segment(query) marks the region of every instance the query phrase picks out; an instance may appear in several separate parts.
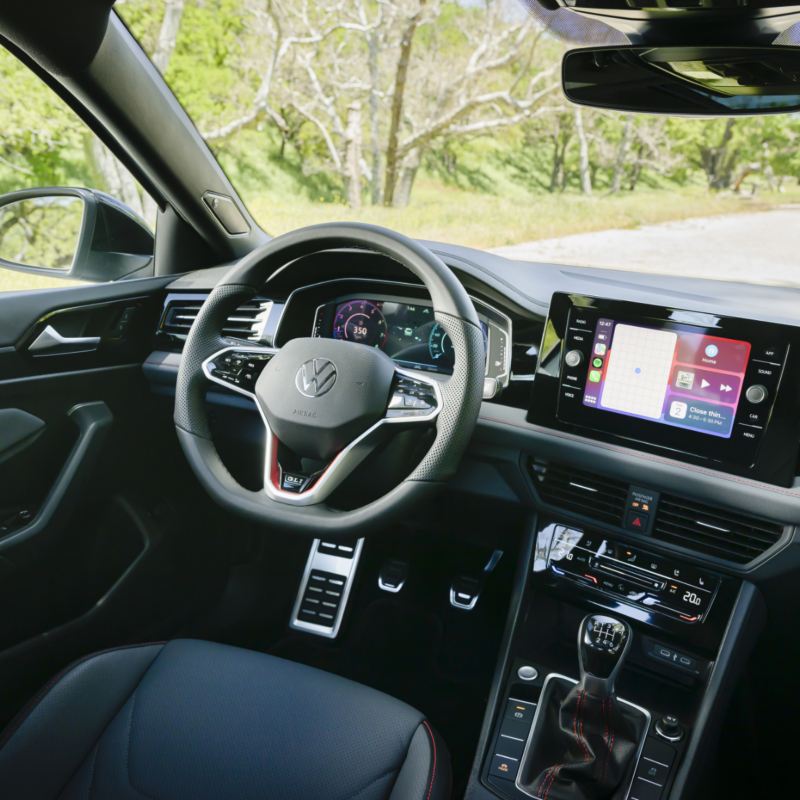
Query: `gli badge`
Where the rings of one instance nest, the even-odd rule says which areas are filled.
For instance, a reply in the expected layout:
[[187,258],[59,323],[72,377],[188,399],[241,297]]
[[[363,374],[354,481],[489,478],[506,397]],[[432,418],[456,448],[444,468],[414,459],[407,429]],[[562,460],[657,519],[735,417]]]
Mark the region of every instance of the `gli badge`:
[[333,362],[325,358],[315,358],[307,361],[302,364],[296,375],[296,388],[305,396],[311,398],[319,397],[327,393],[333,386],[337,377],[337,370]]

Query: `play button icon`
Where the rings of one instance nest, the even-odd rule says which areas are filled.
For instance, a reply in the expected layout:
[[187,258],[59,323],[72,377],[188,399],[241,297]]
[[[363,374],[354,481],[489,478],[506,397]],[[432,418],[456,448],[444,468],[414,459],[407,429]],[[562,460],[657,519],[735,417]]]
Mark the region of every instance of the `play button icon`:
[[704,389],[710,386],[711,384],[707,380],[703,379],[701,379],[701,388]]

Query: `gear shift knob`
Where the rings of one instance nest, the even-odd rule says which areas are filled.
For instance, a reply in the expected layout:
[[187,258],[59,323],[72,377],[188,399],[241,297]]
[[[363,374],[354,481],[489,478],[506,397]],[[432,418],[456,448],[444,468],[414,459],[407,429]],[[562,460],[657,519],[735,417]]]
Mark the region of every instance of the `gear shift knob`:
[[627,623],[616,618],[604,615],[587,615],[580,624],[578,636],[578,646],[581,683],[589,693],[598,696],[611,696],[614,691],[614,682],[629,649],[632,638],[632,630]]

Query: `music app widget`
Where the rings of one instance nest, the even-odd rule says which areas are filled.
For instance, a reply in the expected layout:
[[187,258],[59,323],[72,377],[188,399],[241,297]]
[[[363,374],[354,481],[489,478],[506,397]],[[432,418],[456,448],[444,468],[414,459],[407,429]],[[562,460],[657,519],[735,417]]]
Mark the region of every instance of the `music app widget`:
[[731,437],[752,346],[748,342],[686,331],[636,326],[601,317],[596,325],[582,405],[633,417],[655,421],[723,438]]

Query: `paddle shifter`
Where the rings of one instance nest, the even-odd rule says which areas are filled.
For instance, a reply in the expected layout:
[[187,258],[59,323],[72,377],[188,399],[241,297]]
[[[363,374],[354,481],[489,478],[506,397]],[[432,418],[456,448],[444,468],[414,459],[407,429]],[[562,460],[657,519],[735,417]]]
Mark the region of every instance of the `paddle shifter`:
[[588,615],[581,623],[578,634],[579,683],[561,676],[550,676],[544,686],[536,721],[520,767],[516,786],[528,795],[543,800],[614,800],[624,798],[634,766],[635,757],[649,722],[645,712],[618,700],[614,691],[614,685],[632,641],[632,630],[626,622],[606,615]]

